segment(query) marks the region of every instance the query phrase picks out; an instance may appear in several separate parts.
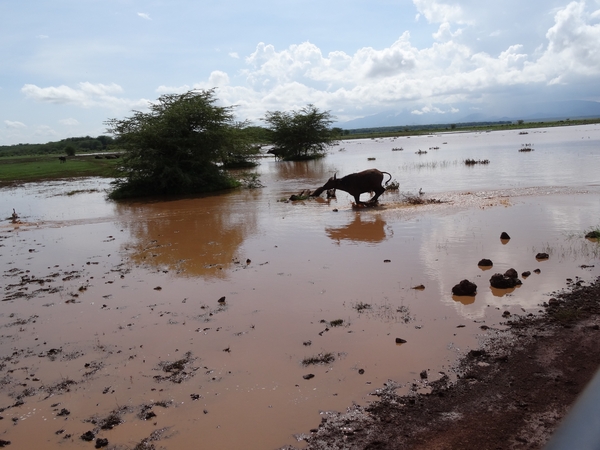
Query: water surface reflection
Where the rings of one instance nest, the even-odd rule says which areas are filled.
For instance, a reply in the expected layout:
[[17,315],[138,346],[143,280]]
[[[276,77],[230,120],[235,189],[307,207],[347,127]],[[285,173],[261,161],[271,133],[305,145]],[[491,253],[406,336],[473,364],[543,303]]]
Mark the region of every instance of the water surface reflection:
[[[293,434],[318,426],[320,410],[339,409],[370,401],[369,393],[391,378],[408,386],[427,368],[432,382],[441,370],[450,375],[455,358],[477,344],[482,324],[502,329],[505,311],[512,315],[536,312],[552,291],[564,287],[566,278],[590,280],[600,273],[600,246],[583,238],[583,230],[600,225],[600,131],[595,127],[530,132],[536,150],[525,156],[518,153],[521,137],[511,133],[467,134],[344,143],[345,152],[334,151],[323,160],[306,163],[263,162],[257,169],[265,188],[195,198],[115,203],[107,201],[100,191],[61,195],[79,186],[44,187],[11,191],[0,199],[8,217],[13,207],[37,219],[35,224],[1,224],[0,241],[6,297],[0,304],[1,352],[11,359],[1,366],[0,405],[5,405],[0,433],[20,448],[70,449],[82,446],[78,437],[91,428],[91,418],[108,417],[120,404],[123,421],[112,430],[99,431],[113,445],[134,447],[157,430],[170,429],[168,437],[155,443],[164,449],[229,448],[265,449],[295,443]],[[392,172],[403,190],[423,191],[445,203],[411,206],[400,203],[400,194],[385,193],[378,209],[352,210],[350,198],[341,192],[335,200],[280,201],[304,189],[314,189],[337,171],[340,176],[374,166]],[[511,268],[532,273],[517,290],[494,292],[488,278]],[[466,278],[479,285],[476,297],[452,297],[452,286]],[[188,377],[180,383],[164,382],[165,367],[185,367]],[[336,359],[327,365],[302,366],[303,359],[330,351]],[[466,168],[460,163],[442,163],[470,158],[490,158],[490,166]],[[59,386],[66,380],[74,381],[69,391],[46,392],[44,386]],[[71,411],[68,420],[57,419],[57,404]],[[493,268],[483,271],[477,264],[483,258],[492,259]],[[156,416],[150,421],[138,418],[151,405]],[[549,260],[536,261],[538,251],[550,254]],[[414,152],[434,146],[441,147],[420,156]],[[504,230],[512,236],[509,242],[498,239]],[[396,337],[407,342],[398,347]]]
[[227,270],[240,262],[239,250],[245,239],[257,232],[258,215],[260,210],[250,206],[258,193],[251,192],[166,201],[134,202],[125,202],[117,204],[116,213],[122,227],[130,232],[130,240],[123,244],[123,248],[129,252],[132,262],[139,265],[154,266],[162,270],[169,270],[184,276],[196,276],[220,278],[226,277]]

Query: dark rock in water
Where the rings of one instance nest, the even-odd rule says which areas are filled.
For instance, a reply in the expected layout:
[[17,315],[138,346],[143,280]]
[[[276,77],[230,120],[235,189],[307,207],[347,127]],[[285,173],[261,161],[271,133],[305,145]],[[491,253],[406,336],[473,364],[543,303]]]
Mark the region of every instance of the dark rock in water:
[[365,371],[364,369],[360,369],[359,368],[358,373],[362,375],[363,373],[364,375]]
[[585,236],[585,238],[592,239],[600,239],[600,231],[596,230],[595,230],[588,232]]
[[307,374],[302,377],[306,380],[308,380],[313,378],[316,376],[313,374]]
[[472,296],[476,295],[477,285],[465,279],[458,284],[453,287],[452,290],[453,295],[460,296]]
[[502,232],[500,238],[501,239],[505,240],[510,239],[510,237],[506,232]]
[[478,358],[486,355],[486,351],[484,350],[471,350],[470,352],[469,350],[468,356],[474,358]]
[[221,297],[218,301],[218,303],[225,303],[226,299],[226,297],[225,296]]
[[545,259],[549,259],[549,255],[546,253],[540,253],[536,254],[536,259],[541,260]]
[[423,379],[427,379],[428,377],[427,371],[425,370],[424,370],[420,372],[420,378]]
[[512,288],[523,283],[517,278],[508,277],[508,276],[497,273],[490,278],[490,283],[493,288],[502,289],[507,289]]
[[91,442],[95,438],[95,434],[91,431],[88,431],[86,432],[80,436],[80,439],[86,441]]
[[541,273],[541,270],[540,269],[536,269],[535,268],[534,273],[539,274]]
[[525,278],[529,277],[531,274],[531,272],[530,271],[526,271],[524,272],[520,275],[524,278]]
[[107,447],[109,443],[107,438],[99,438],[96,440],[95,447],[97,449],[104,447]]
[[493,266],[493,262],[489,259],[481,259],[478,264],[478,266],[486,267],[490,267]]
[[407,341],[401,338],[396,338],[395,340],[396,344],[402,344],[407,342]]
[[512,269],[508,269],[505,273],[504,276],[511,278],[518,278],[518,274],[516,270],[514,268],[510,268]]

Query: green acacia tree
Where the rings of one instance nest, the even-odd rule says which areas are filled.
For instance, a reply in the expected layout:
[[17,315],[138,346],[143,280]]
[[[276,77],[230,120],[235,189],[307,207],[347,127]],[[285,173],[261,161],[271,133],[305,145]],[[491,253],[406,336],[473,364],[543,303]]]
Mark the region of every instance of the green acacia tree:
[[243,131],[245,124],[234,122],[233,107],[216,106],[215,89],[207,90],[192,90],[182,94],[164,94],[155,102],[149,105],[150,112],[133,111],[133,116],[123,119],[111,119],[106,122],[108,132],[115,136],[119,147],[125,150],[123,161],[123,175],[117,180],[116,187],[109,195],[113,198],[134,197],[148,195],[163,195],[207,192],[235,187],[239,183],[224,170],[224,165],[249,159],[255,150]]
[[334,119],[328,111],[322,111],[310,104],[300,110],[290,112],[268,111],[263,119],[268,125],[270,132],[270,141],[274,146],[269,152],[285,160],[296,160],[317,158],[325,155],[327,148],[335,143],[336,134],[329,128]]

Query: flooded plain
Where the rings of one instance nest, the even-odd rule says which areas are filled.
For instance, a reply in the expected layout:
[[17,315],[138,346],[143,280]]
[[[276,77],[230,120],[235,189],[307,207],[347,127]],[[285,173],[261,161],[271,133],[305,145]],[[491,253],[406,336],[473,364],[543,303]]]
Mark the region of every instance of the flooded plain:
[[[321,412],[373,401],[372,393],[390,379],[401,384],[403,391],[427,392],[427,382],[452,373],[455,360],[515,315],[535,314],[554,292],[576,282],[586,283],[600,274],[600,245],[584,236],[586,231],[600,226],[600,125],[504,132],[439,134],[407,138],[343,141],[319,161],[293,163],[264,158],[256,170],[264,187],[209,196],[114,203],[105,199],[110,180],[91,179],[33,184],[0,190],[0,260],[2,264],[2,301],[0,305],[0,439],[15,448],[81,448],[254,449],[302,446],[296,436],[318,426]],[[373,167],[390,173],[401,188],[384,193],[378,207],[353,209],[350,196],[338,191],[336,199],[286,200],[304,189],[316,189],[335,173],[340,176]],[[489,277],[512,268],[529,274],[516,289],[501,290],[490,288]],[[451,288],[465,278],[478,285],[476,297],[453,297]],[[406,203],[407,196],[432,201],[417,205]],[[17,225],[7,219],[14,208],[21,218]],[[477,266],[483,257],[493,261],[492,269]],[[465,165],[467,158],[488,163]],[[537,253],[548,253],[549,259],[536,259]],[[499,239],[503,231],[512,239]]]

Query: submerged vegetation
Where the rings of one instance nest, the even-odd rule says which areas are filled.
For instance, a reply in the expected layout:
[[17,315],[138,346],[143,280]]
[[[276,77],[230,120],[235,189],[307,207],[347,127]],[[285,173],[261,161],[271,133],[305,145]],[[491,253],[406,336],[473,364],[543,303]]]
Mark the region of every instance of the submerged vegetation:
[[489,164],[490,161],[486,159],[487,160],[479,160],[471,159],[467,159],[463,162],[468,166],[480,164],[485,165]]
[[327,353],[320,353],[314,356],[309,357],[302,359],[302,365],[305,366],[312,365],[327,364],[331,363],[335,361],[335,355],[329,352]]

